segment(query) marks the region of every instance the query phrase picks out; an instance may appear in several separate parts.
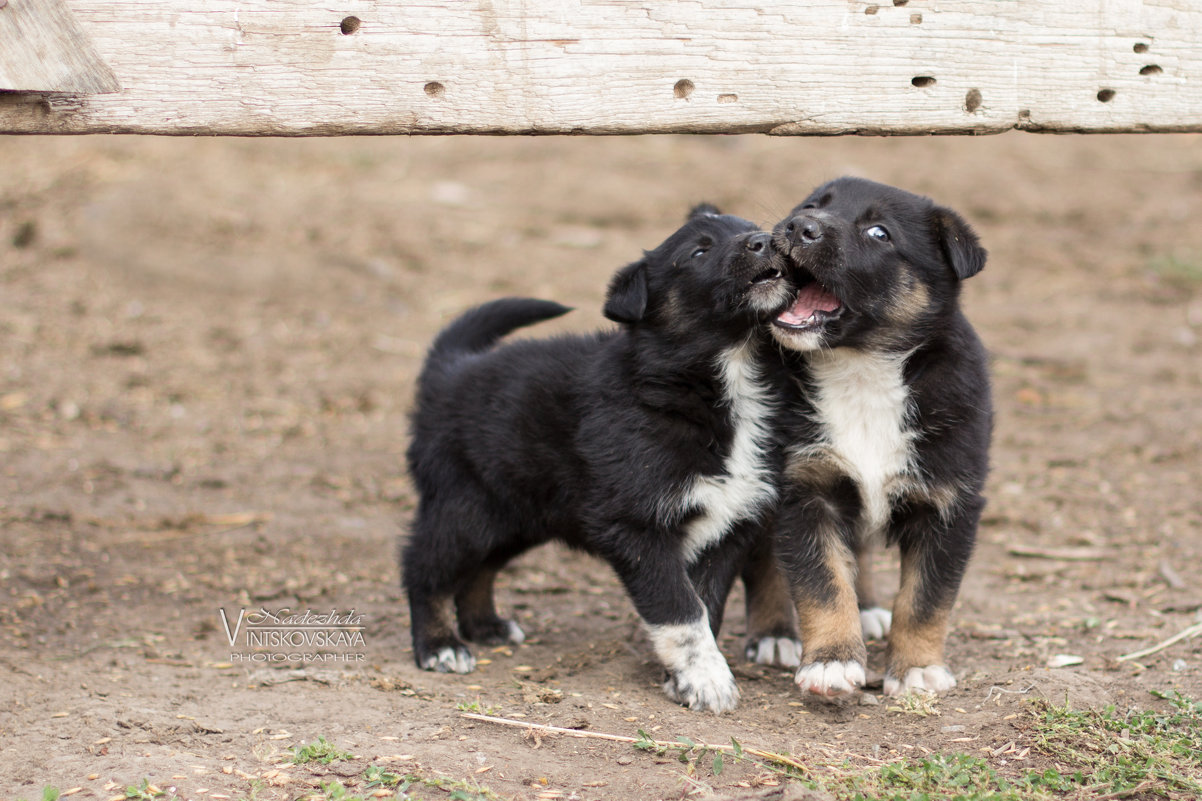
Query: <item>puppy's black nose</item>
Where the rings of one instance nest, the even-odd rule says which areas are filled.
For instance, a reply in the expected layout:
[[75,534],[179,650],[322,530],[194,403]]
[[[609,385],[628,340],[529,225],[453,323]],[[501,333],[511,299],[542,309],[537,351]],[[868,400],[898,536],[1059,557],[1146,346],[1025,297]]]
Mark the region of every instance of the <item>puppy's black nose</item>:
[[820,240],[823,236],[823,229],[820,223],[811,217],[803,216],[797,216],[788,221],[785,227],[785,231],[790,241],[796,244],[811,244]]
[[758,254],[763,254],[767,252],[770,246],[771,240],[771,234],[766,232],[762,232],[753,235],[747,239],[745,246],[748,251]]

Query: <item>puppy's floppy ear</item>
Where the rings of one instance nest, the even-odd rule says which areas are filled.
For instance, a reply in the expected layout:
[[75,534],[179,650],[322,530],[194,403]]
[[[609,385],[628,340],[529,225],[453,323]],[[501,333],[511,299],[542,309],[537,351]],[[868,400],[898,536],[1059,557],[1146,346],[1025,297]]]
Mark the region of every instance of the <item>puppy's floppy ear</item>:
[[625,267],[618,271],[611,280],[603,313],[610,320],[621,323],[636,323],[643,319],[648,301],[647,266],[646,260],[641,260]]
[[709,203],[701,203],[692,208],[687,216],[686,220],[691,220],[701,216],[714,215],[721,215],[722,213],[717,207]]
[[969,226],[955,211],[942,207],[935,207],[931,213],[931,224],[944,256],[957,278],[962,280],[976,274],[984,267],[986,259],[986,251],[982,248],[976,235]]

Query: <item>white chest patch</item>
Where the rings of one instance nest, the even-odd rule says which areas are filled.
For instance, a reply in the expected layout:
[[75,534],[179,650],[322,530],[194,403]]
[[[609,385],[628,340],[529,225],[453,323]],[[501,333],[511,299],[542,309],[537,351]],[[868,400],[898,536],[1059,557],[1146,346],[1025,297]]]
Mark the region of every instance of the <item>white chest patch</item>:
[[909,354],[891,355],[864,353],[844,347],[829,351],[816,351],[808,356],[815,388],[811,398],[824,441],[817,448],[806,449],[834,459],[842,470],[858,484],[863,505],[860,534],[870,537],[880,532],[889,521],[891,502],[912,484],[915,432],[910,426],[911,405],[910,394],[903,378],[903,366]]
[[729,348],[720,356],[718,364],[723,387],[723,401],[729,407],[734,431],[730,452],[725,461],[723,474],[699,476],[692,480],[679,497],[679,508],[702,510],[686,525],[683,555],[690,564],[705,548],[721,539],[735,523],[755,516],[776,498],[776,482],[767,459],[770,447],[772,417],[774,410],[771,394],[764,385],[750,344]]

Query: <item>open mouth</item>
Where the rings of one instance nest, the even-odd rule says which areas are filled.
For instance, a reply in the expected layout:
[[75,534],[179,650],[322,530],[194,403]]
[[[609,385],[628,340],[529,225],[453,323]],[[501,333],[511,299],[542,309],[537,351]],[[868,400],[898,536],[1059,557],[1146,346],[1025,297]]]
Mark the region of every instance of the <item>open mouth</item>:
[[750,284],[757,284],[775,280],[783,277],[783,270],[776,266],[769,266],[751,278]]
[[800,289],[789,307],[775,318],[774,325],[796,331],[805,331],[819,328],[829,321],[839,317],[844,308],[842,302],[833,294],[820,285],[817,281],[812,280]]

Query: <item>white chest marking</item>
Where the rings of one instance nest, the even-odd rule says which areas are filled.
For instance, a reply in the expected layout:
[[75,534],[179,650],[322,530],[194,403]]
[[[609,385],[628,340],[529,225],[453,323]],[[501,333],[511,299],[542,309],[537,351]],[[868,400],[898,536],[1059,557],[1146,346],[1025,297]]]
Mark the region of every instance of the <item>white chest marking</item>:
[[722,352],[718,362],[723,389],[723,401],[729,408],[734,431],[730,452],[725,461],[723,475],[696,476],[685,488],[679,499],[679,509],[700,509],[701,513],[687,524],[682,548],[686,562],[691,563],[705,548],[721,539],[735,523],[755,516],[776,498],[776,483],[767,459],[770,446],[772,418],[774,410],[771,394],[761,382],[760,372],[750,345],[740,345]]
[[903,365],[910,354],[890,355],[864,353],[843,347],[830,351],[816,351],[808,356],[815,388],[811,398],[824,440],[821,450],[834,457],[844,471],[858,484],[864,508],[861,523],[863,535],[873,535],[881,531],[889,520],[891,503],[913,481],[914,431],[909,425],[911,409],[910,392],[903,379]]

